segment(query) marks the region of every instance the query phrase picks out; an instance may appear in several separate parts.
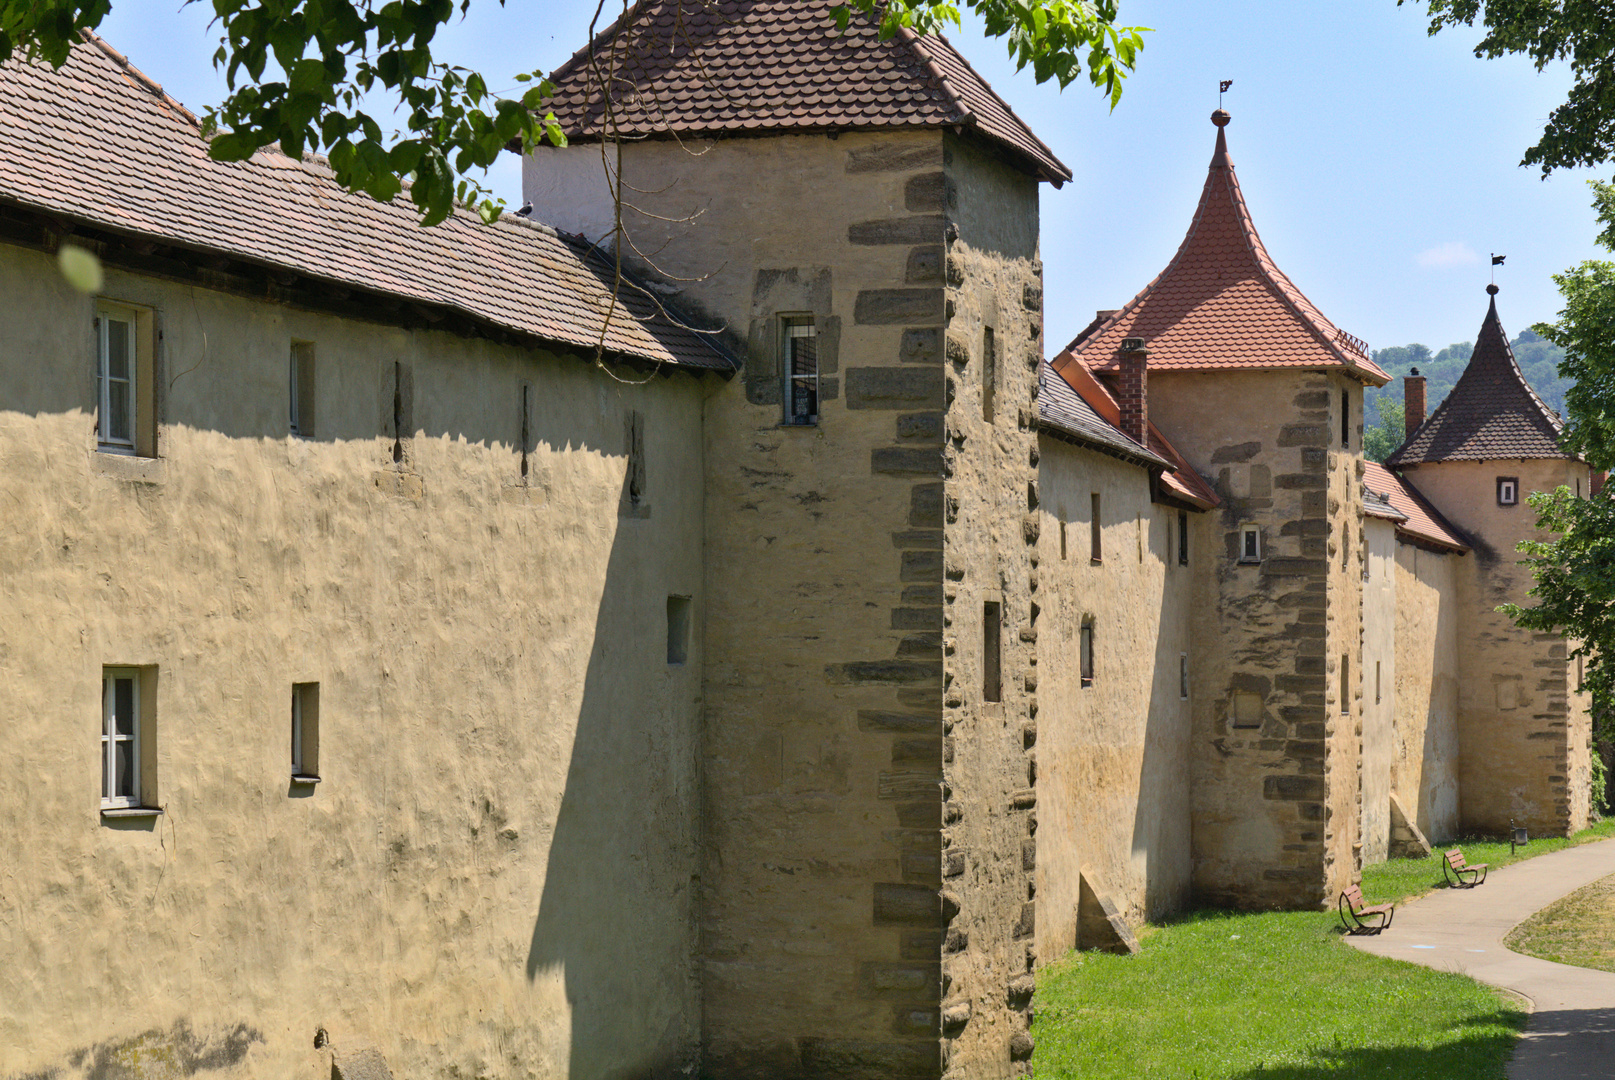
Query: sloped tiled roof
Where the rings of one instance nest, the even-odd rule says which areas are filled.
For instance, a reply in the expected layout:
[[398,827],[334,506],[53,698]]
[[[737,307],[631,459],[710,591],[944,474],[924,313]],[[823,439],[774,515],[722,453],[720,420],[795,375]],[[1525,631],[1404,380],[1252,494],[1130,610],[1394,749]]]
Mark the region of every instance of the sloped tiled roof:
[[1443,518],[1410,482],[1378,463],[1365,461],[1364,487],[1370,492],[1383,498],[1395,517],[1370,509],[1370,501],[1365,498],[1365,511],[1394,520],[1400,517],[1396,527],[1399,535],[1444,550],[1467,552],[1470,548],[1460,532]]
[[963,126],[1010,154],[1024,169],[1059,186],[1072,174],[941,35],[921,37],[905,30],[882,42],[875,21],[854,12],[844,33],[835,29],[832,0],[641,0],[552,75],[557,91],[549,104],[570,139],[599,138],[604,130],[607,101],[600,88],[612,86],[611,103],[618,132],[626,136],[733,136],[765,133]]
[[438,227],[422,229],[407,193],[387,204],[344,191],[319,159],[295,160],[268,148],[239,164],[211,161],[194,117],[98,38],[89,34],[60,70],[12,59],[0,68],[0,203],[196,252],[209,253],[459,313],[476,321],[566,347],[592,350],[604,331],[605,350],[617,356],[705,369],[732,370],[735,365],[704,336],[659,314],[654,298],[640,286],[624,286],[613,318],[610,269],[582,244],[513,216],[485,227],[472,211],[458,211]]
[[1364,343],[1335,327],[1274,264],[1255,229],[1227,152],[1224,127],[1229,119],[1220,109],[1212,118],[1218,125],[1215,151],[1196,212],[1180,248],[1165,270],[1127,305],[1071,343],[1070,349],[1095,371],[1116,367],[1118,350],[1126,337],[1143,337],[1150,351],[1149,366],[1155,370],[1210,370],[1291,368],[1342,368],[1368,384],[1383,385],[1390,377],[1373,362]]
[[1067,351],[1050,362],[1046,361],[1040,371],[1039,416],[1044,424],[1128,456],[1145,451],[1164,468],[1160,479],[1168,494],[1203,510],[1219,505],[1221,501],[1210,486],[1152,423],[1145,432],[1147,448],[1143,448],[1120,428],[1120,405],[1107,388],[1078,360]]
[[1386,462],[1394,467],[1450,460],[1482,460],[1568,458],[1572,456],[1560,447],[1561,422],[1529,386],[1518,366],[1497,314],[1494,285],[1487,288],[1493,295],[1472,354],[1461,377],[1436,410]]

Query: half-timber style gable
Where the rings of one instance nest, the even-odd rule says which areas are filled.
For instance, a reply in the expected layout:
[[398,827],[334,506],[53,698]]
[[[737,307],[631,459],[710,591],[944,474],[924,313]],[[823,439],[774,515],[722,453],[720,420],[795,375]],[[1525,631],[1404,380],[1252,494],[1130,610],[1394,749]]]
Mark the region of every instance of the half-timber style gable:
[[[874,22],[855,12],[844,32],[836,29],[832,5],[822,0],[642,0],[551,76],[557,90],[550,105],[570,140],[592,141],[613,128],[622,137],[727,137],[857,130],[880,131],[952,128],[972,134],[1024,170],[1059,187],[1072,175],[942,35],[919,36],[905,29],[883,42]],[[603,85],[611,86],[609,117]]]
[[1069,345],[1070,350],[1096,371],[1114,370],[1123,340],[1142,337],[1149,349],[1151,370],[1254,370],[1278,368],[1342,369],[1366,384],[1381,385],[1390,378],[1373,362],[1364,343],[1336,327],[1294,285],[1270,258],[1255,228],[1227,149],[1225,131],[1230,115],[1219,109],[1212,118],[1218,129],[1215,150],[1197,210],[1179,250],[1163,272],[1123,308],[1107,315]]
[[1527,383],[1516,361],[1498,315],[1495,298],[1497,286],[1487,286],[1492,298],[1473,353],[1458,382],[1436,410],[1386,462],[1394,468],[1444,461],[1518,460],[1572,458],[1560,445],[1562,423]]

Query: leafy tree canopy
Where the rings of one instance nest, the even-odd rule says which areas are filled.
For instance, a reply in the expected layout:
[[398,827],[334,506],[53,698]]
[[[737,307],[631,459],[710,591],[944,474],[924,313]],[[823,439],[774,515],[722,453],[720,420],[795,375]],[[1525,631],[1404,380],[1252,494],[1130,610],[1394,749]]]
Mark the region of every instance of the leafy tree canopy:
[[[385,201],[397,196],[406,180],[425,226],[444,220],[456,201],[476,205],[485,220],[494,220],[504,207],[474,180],[514,140],[527,149],[544,141],[561,144],[565,137],[544,104],[551,90],[541,71],[513,76],[525,89],[516,98],[494,94],[485,76],[436,58],[431,47],[439,29],[469,8],[469,0],[297,0],[210,0],[223,36],[213,62],[225,71],[229,94],[205,116],[213,159],[242,160],[272,142],[294,157],[309,149],[325,153],[340,185]],[[1063,88],[1084,71],[1114,107],[1142,46],[1141,28],[1118,26],[1118,0],[965,0],[964,6],[983,17],[989,34],[1005,40],[1019,70],[1030,66],[1039,83],[1053,78]],[[0,0],[0,61],[17,54],[61,67],[83,29],[96,29],[111,10],[112,0]],[[849,0],[832,11],[843,28],[854,10],[879,18],[884,36],[908,25],[922,32],[961,20],[954,0]],[[376,118],[397,108],[405,129],[388,134]]]
[[1565,102],[1554,109],[1537,144],[1527,150],[1521,164],[1540,166],[1544,176],[1555,169],[1599,164],[1615,157],[1615,65],[1611,65],[1615,44],[1615,7],[1603,0],[1424,0],[1430,17],[1429,34],[1434,35],[1451,26],[1473,26],[1479,19],[1486,33],[1474,50],[1476,57],[1495,58],[1508,54],[1528,55],[1539,71],[1555,61],[1568,61],[1575,80]]

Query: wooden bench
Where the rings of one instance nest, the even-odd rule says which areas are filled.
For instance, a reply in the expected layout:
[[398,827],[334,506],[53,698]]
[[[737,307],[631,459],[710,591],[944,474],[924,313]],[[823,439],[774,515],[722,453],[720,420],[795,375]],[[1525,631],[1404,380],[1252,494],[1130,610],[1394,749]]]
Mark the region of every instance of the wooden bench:
[[1443,865],[1444,875],[1453,887],[1468,888],[1484,883],[1487,872],[1488,864],[1469,865],[1460,849],[1453,849],[1446,852]]
[[1340,915],[1343,926],[1348,934],[1377,934],[1391,925],[1395,910],[1393,904],[1366,905],[1360,887],[1352,884],[1341,893],[1339,903]]

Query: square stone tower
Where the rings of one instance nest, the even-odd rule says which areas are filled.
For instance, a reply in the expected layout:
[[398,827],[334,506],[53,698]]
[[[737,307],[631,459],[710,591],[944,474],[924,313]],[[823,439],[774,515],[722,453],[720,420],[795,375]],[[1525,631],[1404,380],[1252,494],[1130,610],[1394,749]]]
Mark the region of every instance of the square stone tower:
[[[1103,380],[1147,384],[1147,415],[1216,488],[1220,521],[1213,570],[1197,581],[1194,680],[1207,691],[1195,698],[1192,726],[1193,889],[1202,902],[1238,907],[1308,907],[1330,900],[1356,873],[1361,741],[1362,387],[1387,382],[1361,342],[1333,326],[1271,261],[1255,229],[1226,148],[1227,112],[1216,112],[1217,142],[1199,205],[1177,255],[1162,274],[1121,310],[1104,314],[1069,350]],[[1128,371],[1145,354],[1146,380]]]
[[557,73],[556,110],[572,145],[536,151],[526,164],[526,194],[538,219],[587,235],[658,275],[745,355],[745,371],[706,403],[705,834],[701,950],[706,1070],[716,1077],[1009,1077],[1028,1070],[1034,851],[1036,391],[1042,327],[1038,223],[1039,182],[1062,183],[1070,174],[943,39],[900,33],[887,41],[859,17],[841,34],[822,0],[704,3],[641,3]]

